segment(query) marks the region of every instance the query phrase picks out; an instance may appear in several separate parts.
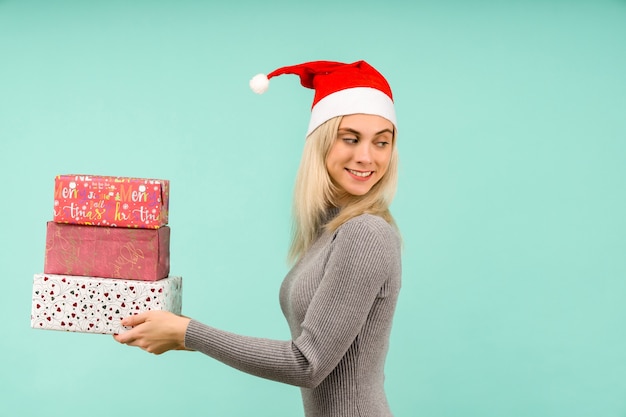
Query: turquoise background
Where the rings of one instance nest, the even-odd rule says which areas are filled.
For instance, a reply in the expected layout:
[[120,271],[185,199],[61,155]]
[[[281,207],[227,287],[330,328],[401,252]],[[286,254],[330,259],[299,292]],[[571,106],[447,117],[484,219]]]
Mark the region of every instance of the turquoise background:
[[626,408],[626,1],[386,1],[316,2],[88,1],[34,1],[0,0],[0,164],[2,183],[0,264],[3,269],[0,352],[0,416],[302,416],[299,389],[242,374],[198,353],[170,352],[158,357],[115,343],[110,336],[32,330],[29,324],[32,276],[43,269],[46,222],[52,218],[53,176],[64,172],[171,179],[172,272],[185,277],[183,313],[220,328],[249,335],[285,339],[289,332],[278,305],[278,288],[286,271],[291,193],[313,96],[292,75],[275,78],[266,94],[258,96],[249,91],[248,80],[257,73],[310,60],[369,61],[386,75],[394,90],[400,127],[401,178],[393,210],[405,238],[403,286],[387,364],[387,393],[396,416],[459,417],[625,417]]

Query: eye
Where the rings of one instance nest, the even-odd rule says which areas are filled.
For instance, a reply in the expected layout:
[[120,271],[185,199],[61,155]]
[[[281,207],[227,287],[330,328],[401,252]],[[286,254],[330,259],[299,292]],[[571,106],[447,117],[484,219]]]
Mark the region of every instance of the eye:
[[354,144],[358,143],[358,138],[347,136],[343,136],[345,137],[341,137],[341,140],[345,143],[350,144]]
[[379,148],[383,148],[391,144],[389,143],[391,142],[383,141],[378,141],[380,142],[376,142],[376,146],[381,147]]

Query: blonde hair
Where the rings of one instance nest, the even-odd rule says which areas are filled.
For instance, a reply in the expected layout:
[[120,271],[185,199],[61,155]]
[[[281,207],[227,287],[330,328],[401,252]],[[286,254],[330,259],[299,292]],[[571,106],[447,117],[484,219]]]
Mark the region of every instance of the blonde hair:
[[392,152],[388,168],[384,176],[363,196],[349,196],[346,203],[336,217],[326,223],[328,210],[336,206],[339,190],[334,184],[326,168],[326,158],[330,149],[335,141],[342,116],[331,119],[316,128],[306,139],[300,164],[295,183],[293,203],[293,224],[292,239],[288,257],[291,262],[295,262],[306,252],[322,230],[333,231],[350,219],[359,215],[366,213],[378,215],[394,226],[395,222],[389,210],[390,205],[394,197],[397,185],[398,165],[398,156],[395,131],[392,146]]

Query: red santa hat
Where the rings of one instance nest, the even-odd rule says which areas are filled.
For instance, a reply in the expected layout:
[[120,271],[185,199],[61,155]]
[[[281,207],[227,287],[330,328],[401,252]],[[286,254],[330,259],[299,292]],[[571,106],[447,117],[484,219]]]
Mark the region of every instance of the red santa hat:
[[264,93],[269,86],[269,79],[275,76],[286,74],[293,74],[298,75],[302,86],[315,90],[307,136],[319,126],[333,117],[354,114],[369,114],[382,116],[390,121],[396,126],[396,117],[391,89],[385,78],[373,67],[364,61],[358,61],[350,64],[328,61],[315,61],[279,68],[266,75],[258,74],[250,80],[250,86],[253,91],[259,94]]

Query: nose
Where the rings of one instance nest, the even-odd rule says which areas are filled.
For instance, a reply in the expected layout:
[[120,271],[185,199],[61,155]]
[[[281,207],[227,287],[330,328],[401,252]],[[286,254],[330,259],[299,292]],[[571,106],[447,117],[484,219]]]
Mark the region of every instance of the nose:
[[371,150],[368,144],[364,141],[359,144],[359,145],[356,150],[355,157],[356,162],[359,163],[364,164],[368,164],[372,162],[371,157]]

